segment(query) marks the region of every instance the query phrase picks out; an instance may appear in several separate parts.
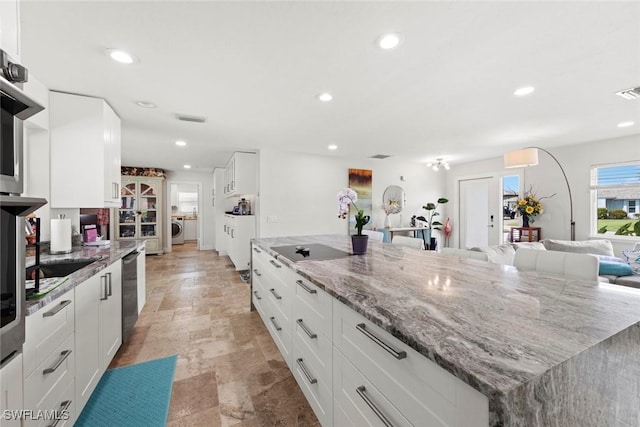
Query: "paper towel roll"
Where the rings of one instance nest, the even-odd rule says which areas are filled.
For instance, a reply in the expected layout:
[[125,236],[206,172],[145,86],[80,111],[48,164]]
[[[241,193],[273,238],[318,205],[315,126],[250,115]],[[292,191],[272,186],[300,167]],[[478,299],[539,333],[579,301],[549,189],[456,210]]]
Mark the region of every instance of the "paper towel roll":
[[51,254],[60,253],[68,253],[72,251],[71,226],[71,219],[51,219],[51,231],[50,252]]

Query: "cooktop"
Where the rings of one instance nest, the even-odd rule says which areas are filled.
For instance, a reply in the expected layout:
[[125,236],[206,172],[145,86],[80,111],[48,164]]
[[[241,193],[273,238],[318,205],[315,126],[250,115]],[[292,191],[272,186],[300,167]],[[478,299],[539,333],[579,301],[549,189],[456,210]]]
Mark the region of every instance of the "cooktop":
[[270,248],[292,261],[296,262],[308,260],[327,260],[347,257],[351,254],[322,244],[304,244],[302,245],[293,245],[274,247]]

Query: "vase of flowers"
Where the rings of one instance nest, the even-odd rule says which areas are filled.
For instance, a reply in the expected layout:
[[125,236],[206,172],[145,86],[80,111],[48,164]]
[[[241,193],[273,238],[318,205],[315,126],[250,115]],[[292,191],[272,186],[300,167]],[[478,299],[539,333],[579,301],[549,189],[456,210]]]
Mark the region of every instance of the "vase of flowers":
[[543,214],[543,207],[540,201],[545,198],[537,198],[534,194],[529,191],[524,198],[518,200],[516,209],[522,217],[523,222],[522,227],[528,227],[535,221],[534,217],[539,214]]
[[345,188],[338,193],[337,197],[339,205],[338,210],[338,217],[343,219],[347,218],[349,211],[349,205],[353,204],[357,214],[354,215],[357,234],[351,236],[352,240],[352,249],[354,255],[358,255],[365,254],[367,250],[368,239],[368,235],[364,235],[362,232],[363,227],[370,221],[370,215],[364,215],[364,211],[357,207],[356,202],[358,198],[356,192],[350,188]]

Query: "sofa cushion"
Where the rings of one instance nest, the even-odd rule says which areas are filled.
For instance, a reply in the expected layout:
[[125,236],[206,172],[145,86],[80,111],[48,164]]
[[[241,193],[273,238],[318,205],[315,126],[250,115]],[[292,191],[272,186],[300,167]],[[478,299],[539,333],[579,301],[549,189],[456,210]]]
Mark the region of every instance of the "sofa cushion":
[[640,288],[640,275],[634,275],[630,276],[627,276],[619,277],[615,280],[615,284],[618,285],[630,287],[635,288]]
[[538,242],[513,242],[511,244],[516,251],[521,248],[535,249],[538,250],[546,250],[545,246],[542,243]]
[[583,253],[599,255],[614,256],[613,248],[611,242],[608,240],[604,240],[570,241],[549,239],[545,239],[541,241],[547,250],[579,253]]
[[487,253],[488,261],[495,264],[512,265],[514,260],[515,252],[514,248],[509,244],[503,244],[503,245],[484,247],[474,247],[470,249],[472,251]]
[[609,261],[605,260],[599,260],[599,274],[602,275],[627,276],[633,275],[634,274],[633,270],[629,264],[622,262]]

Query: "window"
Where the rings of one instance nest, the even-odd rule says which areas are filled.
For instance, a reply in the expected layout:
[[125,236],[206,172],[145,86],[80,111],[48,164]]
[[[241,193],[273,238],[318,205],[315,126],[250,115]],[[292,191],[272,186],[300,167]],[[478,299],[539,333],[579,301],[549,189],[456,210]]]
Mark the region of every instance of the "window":
[[179,212],[186,214],[191,214],[196,215],[198,207],[198,192],[179,192],[178,195],[179,208]]
[[634,162],[624,164],[596,166],[592,168],[592,191],[596,209],[595,230],[598,234],[638,236],[640,225],[636,226],[640,221],[640,213],[638,209],[640,205],[640,162]]

